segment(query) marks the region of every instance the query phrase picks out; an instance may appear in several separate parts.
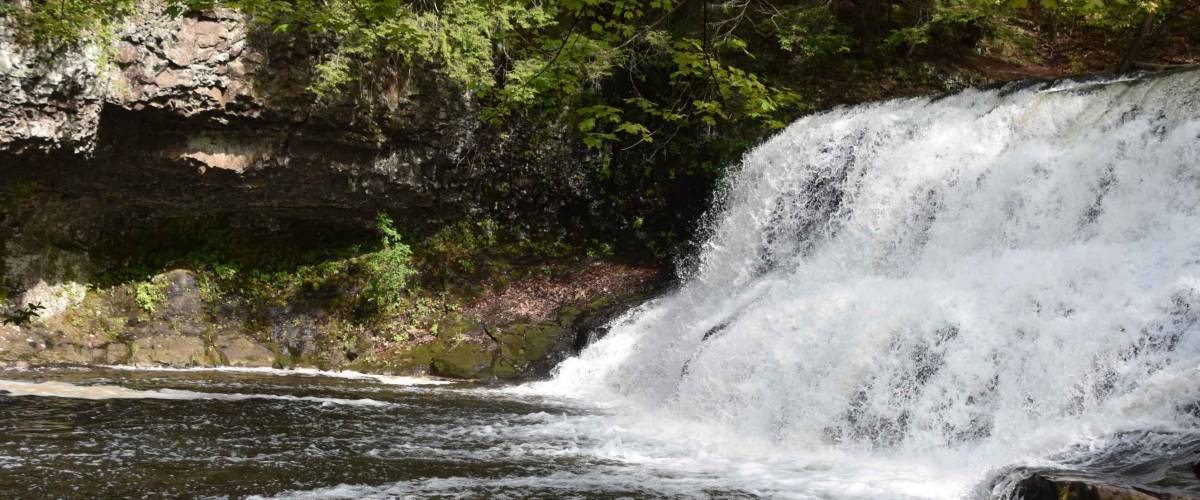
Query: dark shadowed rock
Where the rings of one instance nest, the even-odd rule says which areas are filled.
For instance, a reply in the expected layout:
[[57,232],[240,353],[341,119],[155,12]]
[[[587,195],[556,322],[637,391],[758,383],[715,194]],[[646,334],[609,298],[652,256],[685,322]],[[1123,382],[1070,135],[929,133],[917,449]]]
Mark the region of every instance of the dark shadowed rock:
[[[582,195],[586,164],[563,130],[496,130],[478,121],[477,101],[439,72],[427,67],[383,68],[342,98],[318,101],[307,89],[318,55],[301,40],[284,39],[250,27],[242,14],[226,9],[171,18],[163,14],[162,2],[150,1],[119,28],[112,63],[102,65],[98,46],[51,52],[19,44],[14,30],[0,21],[0,181],[36,181],[60,191],[103,201],[94,217],[108,216],[107,224],[143,223],[147,219],[234,213],[244,223],[267,227],[281,220],[301,220],[333,227],[369,223],[376,211],[388,210],[405,225],[425,225],[473,214],[520,215],[526,223],[555,219],[559,208]],[[540,137],[533,151],[519,144],[534,132]]]
[[1014,498],[1025,500],[1195,500],[1197,497],[1134,486],[1114,484],[1097,480],[1038,473],[1019,482],[1013,493]]

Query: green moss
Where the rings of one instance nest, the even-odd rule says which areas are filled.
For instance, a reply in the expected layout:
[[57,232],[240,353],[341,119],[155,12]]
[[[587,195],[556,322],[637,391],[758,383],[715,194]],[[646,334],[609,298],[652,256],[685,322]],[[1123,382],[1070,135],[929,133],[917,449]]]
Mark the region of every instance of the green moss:
[[490,345],[466,340],[448,343],[441,352],[434,354],[431,365],[435,374],[445,376],[463,378],[476,378],[490,374],[490,368],[493,362],[494,355]]
[[506,358],[502,357],[497,359],[492,367],[492,375],[497,378],[502,380],[515,378],[519,376],[523,373],[523,369],[516,366],[513,362]]
[[409,346],[401,352],[399,360],[403,366],[416,366],[429,367],[433,362],[434,358],[442,349],[441,344],[419,344]]
[[0,204],[7,213],[15,213],[23,208],[38,195],[41,189],[38,183],[34,182],[13,182],[5,187],[0,193]]
[[527,371],[533,363],[544,358],[550,351],[553,346],[561,340],[565,332],[564,328],[556,324],[548,323],[538,324],[518,324],[508,325],[498,330],[496,337],[500,344],[500,355],[496,365],[503,367],[495,375],[500,378],[516,376]]
[[566,306],[558,310],[558,324],[560,325],[567,326],[573,324],[583,311],[579,308],[574,306]]

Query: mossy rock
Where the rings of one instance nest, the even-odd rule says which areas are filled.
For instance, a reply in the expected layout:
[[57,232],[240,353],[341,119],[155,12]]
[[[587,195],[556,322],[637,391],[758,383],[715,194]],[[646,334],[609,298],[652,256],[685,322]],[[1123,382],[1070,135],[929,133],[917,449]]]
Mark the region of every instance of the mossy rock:
[[164,336],[152,336],[140,338],[134,341],[131,346],[130,363],[136,365],[197,366],[207,365],[211,362],[205,345],[200,338],[180,335],[166,335]]
[[494,348],[490,345],[469,340],[457,342],[446,347],[439,353],[433,356],[432,365],[432,371],[434,375],[461,378],[478,378],[491,374],[491,369],[495,355]]
[[392,358],[399,366],[430,366],[433,362],[435,355],[440,353],[443,348],[441,344],[435,343],[431,344],[416,344],[407,346],[399,351],[398,354],[392,356]]
[[537,323],[533,324],[516,324],[507,326],[499,330],[496,336],[500,343],[500,354],[506,365],[511,366],[515,371],[523,372],[527,370],[531,364],[546,357],[556,344],[560,343],[565,332],[564,328],[556,324],[550,323]]
[[463,337],[472,336],[480,333],[481,325],[477,322],[461,314],[452,312],[448,314],[437,323],[437,335],[439,339],[455,340]]

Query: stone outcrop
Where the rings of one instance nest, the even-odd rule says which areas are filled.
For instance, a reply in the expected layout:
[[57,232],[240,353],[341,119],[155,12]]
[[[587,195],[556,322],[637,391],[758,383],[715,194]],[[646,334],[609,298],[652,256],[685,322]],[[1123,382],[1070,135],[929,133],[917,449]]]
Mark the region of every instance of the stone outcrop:
[[556,209],[582,193],[580,156],[555,130],[540,130],[537,151],[518,146],[528,130],[493,130],[479,122],[473,96],[429,68],[393,65],[379,68],[368,80],[352,84],[339,98],[318,99],[308,89],[317,55],[302,40],[280,39],[249,24],[241,14],[227,10],[167,17],[160,1],[146,0],[118,32],[115,43],[99,42],[82,48],[51,50],[19,44],[14,28],[0,24],[0,177],[9,182],[36,181],[57,191],[101,200],[100,206],[127,214],[134,207],[145,209],[140,218],[220,213],[268,227],[283,218],[325,224],[359,224],[381,209],[397,214],[405,224],[424,224],[485,212],[492,216],[555,217]]
[[[520,377],[545,372],[577,343],[578,327],[635,295],[640,282],[607,289],[527,283],[500,299],[490,293],[460,316],[439,319],[441,332],[392,343],[385,335],[347,326],[327,310],[307,304],[286,304],[269,311],[265,318],[246,318],[236,295],[205,297],[197,275],[185,270],[166,272],[136,288],[130,276],[99,279],[148,243],[129,235],[162,235],[171,225],[195,223],[304,245],[372,231],[376,213],[386,212],[410,235],[448,222],[484,217],[530,232],[560,225],[564,213],[590,210],[584,172],[593,168],[562,127],[497,129],[479,121],[476,98],[433,69],[409,64],[380,65],[365,81],[352,83],[339,97],[317,98],[309,89],[318,55],[304,38],[279,38],[231,9],[167,16],[163,0],[143,0],[111,38],[77,47],[46,48],[23,43],[17,30],[0,19],[0,307],[8,312],[32,303],[44,307],[29,326],[0,325],[0,362],[136,364],[168,366],[218,365],[353,368],[472,377]],[[162,268],[140,270],[139,281]],[[351,299],[357,290],[340,290]]]
[[[583,346],[586,336],[617,313],[650,296],[660,279],[653,269],[606,265],[601,269],[590,268],[559,280],[536,279],[520,282],[494,293],[497,297],[520,293],[538,300],[556,298],[555,306],[533,312],[514,302],[508,309],[499,309],[493,296],[482,297],[475,305],[436,316],[428,329],[400,338],[370,334],[312,308],[297,307],[281,312],[267,327],[225,312],[231,296],[205,296],[196,274],[178,268],[151,279],[154,301],[140,303],[133,285],[84,292],[78,303],[54,314],[47,314],[21,326],[0,325],[0,365],[89,364],[183,367],[213,366],[341,369],[476,379],[524,379],[547,375],[556,363]],[[535,285],[554,289],[558,295],[535,296],[527,290]]]
[[1013,494],[1015,498],[1023,500],[1192,500],[1198,497],[1189,494],[1167,491],[1160,489],[1110,483],[1100,480],[1065,475],[1045,474],[1034,474],[1018,483]]

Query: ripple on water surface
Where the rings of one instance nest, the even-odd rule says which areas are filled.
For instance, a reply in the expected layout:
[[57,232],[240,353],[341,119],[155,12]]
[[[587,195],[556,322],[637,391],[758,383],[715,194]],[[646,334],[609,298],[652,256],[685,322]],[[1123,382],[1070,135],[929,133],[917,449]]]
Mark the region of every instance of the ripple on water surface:
[[710,493],[733,497],[754,495],[722,484],[721,473],[700,471],[693,475],[636,466],[606,450],[606,434],[623,432],[609,423],[609,414],[565,401],[480,389],[466,384],[416,385],[366,377],[329,377],[311,373],[208,371],[140,371],[99,369],[91,370],[42,370],[0,373],[0,491],[22,498],[119,496],[304,497],[313,498],[423,496],[668,496]]
[[272,371],[217,371],[68,369],[0,372],[0,491],[8,498],[181,497],[240,498],[760,498],[952,498],[966,493],[984,477],[923,459],[852,453],[816,448],[783,453],[769,444],[718,435],[711,430],[658,414],[629,417],[624,411],[541,395],[525,388],[515,390],[456,383],[421,385],[356,376],[342,377]]

